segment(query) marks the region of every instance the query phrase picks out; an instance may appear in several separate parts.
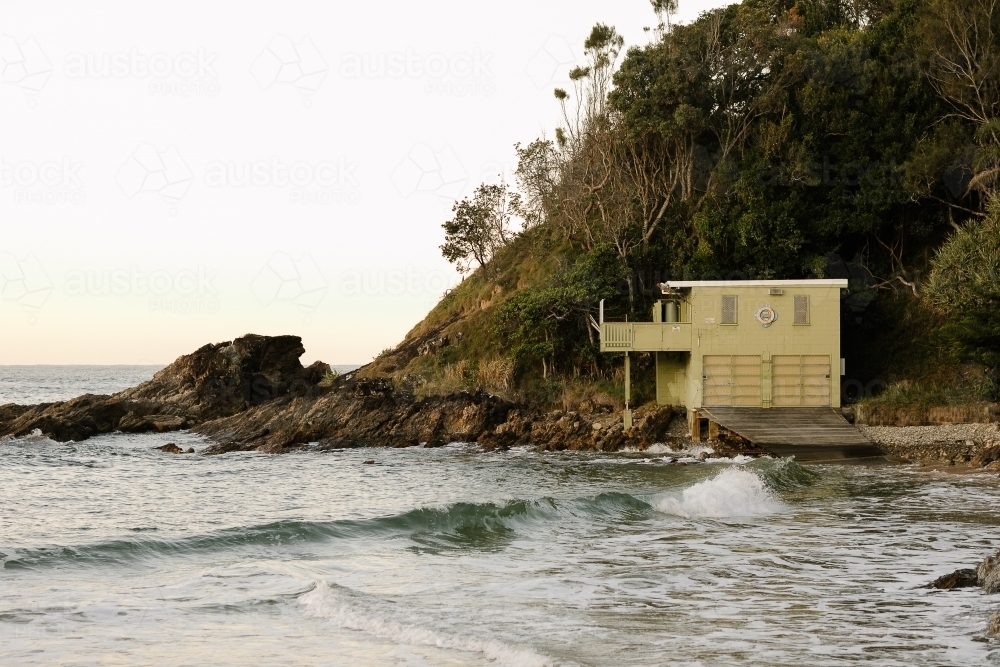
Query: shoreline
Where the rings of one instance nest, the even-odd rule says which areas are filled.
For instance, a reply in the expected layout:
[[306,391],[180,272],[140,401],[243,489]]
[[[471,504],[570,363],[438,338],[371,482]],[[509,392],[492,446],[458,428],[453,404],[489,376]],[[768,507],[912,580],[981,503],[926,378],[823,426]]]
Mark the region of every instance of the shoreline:
[[1000,470],[1000,423],[965,423],[956,424],[925,426],[875,426],[860,424],[854,425],[888,457],[894,457],[906,462],[947,467],[964,466],[971,469]]
[[[633,409],[633,427],[626,429],[614,404],[587,400],[574,410],[509,399],[480,390],[420,396],[418,378],[365,377],[356,371],[337,376],[321,361],[304,368],[298,358],[305,352],[297,336],[268,337],[250,334],[232,341],[206,345],[157,372],[151,380],[112,395],[83,395],[68,401],[28,406],[9,404],[0,406],[0,436],[5,439],[40,432],[57,441],[81,441],[100,433],[196,431],[214,441],[200,453],[219,454],[234,451],[288,452],[315,444],[322,450],[364,447],[436,447],[452,442],[476,442],[488,451],[527,445],[539,451],[642,451],[657,443],[673,449],[706,446],[723,456],[775,454],[722,429],[715,438],[692,439],[683,408],[647,404]],[[855,425],[882,456],[909,462],[1000,471],[1000,424],[992,420],[993,411],[980,411],[989,422],[926,426],[868,426],[863,414]],[[955,422],[973,415],[949,414]]]

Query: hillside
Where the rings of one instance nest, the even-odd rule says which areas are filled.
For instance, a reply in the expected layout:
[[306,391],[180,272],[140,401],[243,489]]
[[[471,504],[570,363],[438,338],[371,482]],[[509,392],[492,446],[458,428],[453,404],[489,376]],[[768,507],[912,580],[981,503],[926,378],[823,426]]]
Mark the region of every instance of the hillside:
[[[842,314],[847,399],[901,404],[953,404],[997,399],[1000,326],[994,305],[1000,300],[1000,210],[990,206],[1000,168],[1000,29],[1000,8],[977,0],[892,0],[864,3],[747,0],[703,15],[690,25],[672,25],[662,10],[648,44],[620,54],[623,42],[613,27],[597,24],[583,46],[589,63],[571,71],[572,89],[554,91],[565,121],[549,138],[518,146],[517,184],[485,184],[454,206],[454,217],[444,223],[444,256],[470,273],[395,347],[361,372],[405,381],[428,395],[471,386],[553,405],[616,404],[620,397],[620,358],[599,354],[590,321],[604,298],[607,318],[646,320],[657,282],[667,279],[849,278]],[[639,401],[651,399],[650,360],[639,354],[636,391]]]

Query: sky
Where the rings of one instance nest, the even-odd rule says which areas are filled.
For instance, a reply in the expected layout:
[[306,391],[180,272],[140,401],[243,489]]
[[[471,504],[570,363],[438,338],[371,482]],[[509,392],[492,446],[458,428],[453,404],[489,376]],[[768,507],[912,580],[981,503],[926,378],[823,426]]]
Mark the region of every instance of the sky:
[[[0,44],[0,364],[164,364],[201,346],[251,333],[300,335],[306,348],[303,363],[362,364],[398,342],[461,277],[441,256],[442,226],[455,199],[470,195],[480,182],[513,181],[514,144],[552,135],[561,115],[551,90],[568,84],[569,69],[584,62],[583,40],[597,21],[615,26],[629,45],[644,45],[655,17],[647,0],[509,0],[503,3],[440,1],[211,3],[182,0],[160,4],[90,0],[86,2],[5,2]],[[726,0],[681,1],[675,21],[686,22]]]

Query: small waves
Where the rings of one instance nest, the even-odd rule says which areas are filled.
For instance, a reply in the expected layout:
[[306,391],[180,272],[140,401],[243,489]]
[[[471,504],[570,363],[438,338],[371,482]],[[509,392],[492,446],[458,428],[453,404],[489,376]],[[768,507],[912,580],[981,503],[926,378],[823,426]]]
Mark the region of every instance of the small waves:
[[0,560],[5,568],[26,568],[98,565],[157,558],[165,556],[177,557],[205,552],[252,548],[294,548],[299,545],[332,540],[375,541],[404,537],[419,547],[430,550],[466,549],[489,551],[505,548],[520,530],[536,523],[573,517],[592,520],[599,518],[610,521],[644,519],[652,509],[648,504],[628,494],[606,493],[595,497],[564,501],[547,498],[536,500],[514,500],[504,503],[455,503],[444,508],[421,508],[390,516],[367,519],[325,521],[280,521],[255,526],[226,529],[207,534],[173,539],[157,539],[141,535],[85,545],[23,549],[0,546]]
[[399,608],[375,596],[365,595],[351,589],[334,584],[320,583],[311,591],[302,595],[299,600],[309,614],[329,621],[342,628],[359,631],[398,643],[429,646],[478,654],[498,664],[514,667],[544,667],[554,665],[553,660],[530,649],[509,644],[494,638],[444,631],[433,629]]
[[532,500],[517,499],[504,502],[454,503],[441,508],[423,507],[392,515],[372,518],[323,521],[285,520],[172,538],[139,531],[118,538],[86,544],[28,548],[0,545],[0,561],[6,569],[87,566],[95,566],[233,550],[296,553],[311,544],[340,540],[346,543],[376,544],[403,539],[410,548],[433,553],[452,550],[497,551],[507,548],[518,536],[558,523],[566,530],[571,523],[583,531],[592,530],[595,524],[617,527],[626,524],[656,520],[657,512],[689,518],[717,518],[764,516],[787,510],[777,495],[779,491],[812,483],[816,474],[788,460],[728,468],[714,476],[678,490],[642,499],[627,493],[607,492],[594,496],[571,499],[544,498]]
[[686,518],[719,518],[765,516],[783,511],[786,507],[768,487],[762,477],[752,471],[739,468],[729,468],[709,479],[694,484],[680,493],[661,496],[652,505],[661,512]]

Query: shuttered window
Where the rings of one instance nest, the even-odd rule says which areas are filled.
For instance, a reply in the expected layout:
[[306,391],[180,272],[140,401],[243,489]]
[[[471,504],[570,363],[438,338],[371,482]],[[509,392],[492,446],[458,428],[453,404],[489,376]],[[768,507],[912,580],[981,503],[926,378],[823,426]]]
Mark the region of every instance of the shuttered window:
[[806,325],[810,324],[809,302],[809,296],[805,295],[796,295],[794,298],[794,316],[793,321],[795,325]]
[[733,295],[724,295],[722,298],[722,305],[721,324],[737,324],[737,296]]

